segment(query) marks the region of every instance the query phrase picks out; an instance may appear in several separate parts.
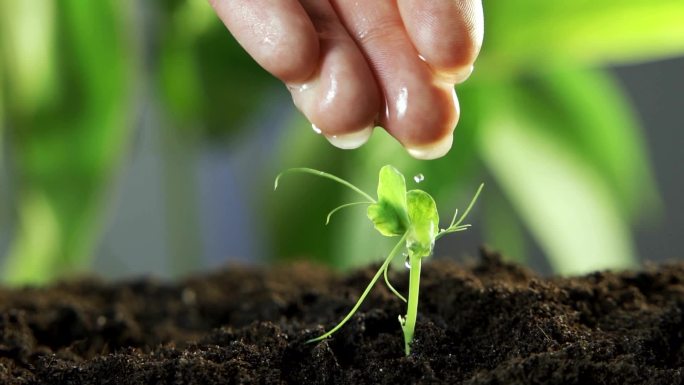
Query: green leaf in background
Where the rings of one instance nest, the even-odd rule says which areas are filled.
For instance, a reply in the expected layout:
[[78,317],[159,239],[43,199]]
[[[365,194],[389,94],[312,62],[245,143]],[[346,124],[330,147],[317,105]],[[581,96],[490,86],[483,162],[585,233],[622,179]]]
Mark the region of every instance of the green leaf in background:
[[[5,89],[1,86],[0,87],[0,230],[5,229],[10,227],[10,206],[11,208],[9,193],[10,195],[9,189],[5,180],[6,176],[4,152],[5,140],[5,100]],[[0,85],[5,83],[4,82],[3,61],[0,59]],[[2,43],[0,40],[0,52],[4,52]]]
[[48,101],[55,96],[53,90],[56,81],[55,54],[55,20],[56,6],[54,2],[49,0],[27,0],[25,1],[4,1],[0,3],[0,62],[9,76],[5,77],[12,96],[6,100],[12,107],[26,113],[34,112],[38,106]]
[[435,238],[439,229],[439,217],[435,201],[429,194],[421,190],[409,190],[406,196],[410,227],[407,239],[407,248],[410,256],[422,258],[430,255],[434,246]]
[[620,212],[626,220],[635,221],[657,212],[659,202],[643,136],[629,107],[618,86],[609,74],[604,71],[587,69],[572,70],[560,69],[545,76],[536,77],[527,81],[527,86],[536,99],[543,99],[545,111],[536,111],[547,116],[564,116],[563,120],[556,119],[558,126],[551,132],[574,148],[577,154],[589,162],[614,193]]
[[394,167],[388,165],[382,167],[379,174],[378,186],[377,190],[378,198],[377,202],[368,206],[367,213],[368,217],[373,223],[376,229],[384,236],[398,236],[404,234],[409,224],[409,216],[407,212],[407,203],[406,186],[404,176]]
[[215,14],[208,2],[204,0],[186,0],[162,4],[160,40],[160,68],[158,81],[161,98],[169,115],[183,127],[197,131],[203,131],[205,136],[220,137],[242,131],[242,127],[262,106],[273,87],[280,86],[279,82],[256,64],[231,35]]
[[47,198],[43,194],[34,193],[21,198],[18,210],[20,215],[19,222],[21,226],[18,230],[20,236],[16,238],[13,249],[16,254],[11,254],[4,267],[4,274],[12,273],[4,277],[9,283],[35,283],[46,282],[53,278],[55,266],[54,256],[62,254],[61,246],[62,242],[61,235],[62,230],[58,219]]
[[652,1],[648,0],[581,0],[567,1],[521,0],[508,2],[504,1],[484,2],[486,22],[486,36],[482,56],[477,66],[484,68],[494,76],[501,73],[529,72],[551,64],[604,64],[630,62],[673,56],[681,53],[684,49],[684,2],[677,0]]
[[525,228],[520,217],[512,206],[500,190],[494,188],[496,184],[492,183],[488,185],[488,192],[483,198],[481,206],[483,214],[483,218],[480,225],[484,230],[483,238],[486,240],[487,245],[503,253],[503,258],[517,263],[524,264],[529,262],[528,254],[530,249],[525,232]]
[[554,131],[564,126],[557,120],[543,119],[538,110],[544,108],[544,100],[532,103],[523,90],[510,85],[487,89],[487,114],[483,116],[479,144],[483,160],[522,218],[546,253],[554,270],[563,274],[581,273],[608,268],[625,268],[634,267],[636,261],[627,223],[612,195],[609,186],[587,159],[583,158],[576,147],[554,135]]
[[[84,267],[97,237],[104,200],[109,182],[121,156],[132,125],[131,95],[136,89],[131,86],[135,54],[129,50],[136,48],[127,40],[132,35],[129,9],[122,3],[114,1],[83,2],[76,0],[64,0],[55,10],[52,21],[45,23],[55,27],[41,38],[56,46],[54,57],[41,58],[41,65],[46,65],[61,76],[54,82],[40,82],[45,96],[25,100],[31,105],[13,105],[7,112],[12,128],[9,138],[13,151],[17,189],[18,230],[3,269],[4,278],[13,283],[44,282],[60,274]],[[21,95],[31,83],[10,85],[10,93]],[[38,247],[36,237],[41,234],[46,237],[46,244]],[[9,79],[14,75],[10,66],[6,75]]]
[[[5,115],[4,111],[5,109],[4,93],[6,91],[0,86],[0,167],[4,166],[3,165],[4,155],[3,151],[4,149],[4,137]],[[4,79],[3,64],[2,60],[0,60],[0,85],[4,84]],[[2,193],[3,186],[0,186],[0,193]],[[2,52],[2,44],[0,44],[0,52]],[[0,208],[2,207],[0,204]]]

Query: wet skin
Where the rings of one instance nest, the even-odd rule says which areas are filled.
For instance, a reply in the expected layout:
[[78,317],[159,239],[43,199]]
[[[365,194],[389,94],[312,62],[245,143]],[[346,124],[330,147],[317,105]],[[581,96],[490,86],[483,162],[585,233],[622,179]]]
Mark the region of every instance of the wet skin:
[[366,142],[376,124],[381,126],[393,136],[416,158],[431,159],[445,155],[451,147],[454,129],[460,113],[454,85],[464,81],[470,74],[482,42],[483,20],[481,0],[210,0],[218,15],[245,50],[264,68],[286,84],[292,95],[295,104],[332,144],[341,148],[356,148]]

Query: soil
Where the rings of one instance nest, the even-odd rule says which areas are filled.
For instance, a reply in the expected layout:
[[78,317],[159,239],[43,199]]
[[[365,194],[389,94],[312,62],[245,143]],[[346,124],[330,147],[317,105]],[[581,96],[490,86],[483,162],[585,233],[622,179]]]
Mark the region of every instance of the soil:
[[[640,272],[598,273],[576,278],[542,278],[521,267],[503,262],[497,254],[483,249],[481,260],[466,267],[447,260],[431,260],[424,265],[416,338],[411,356],[404,356],[403,341],[397,316],[404,313],[404,305],[379,282],[356,316],[332,338],[317,344],[303,343],[332,326],[348,311],[375,271],[372,267],[344,276],[305,263],[265,269],[234,267],[171,284],[148,279],[114,283],[91,279],[63,282],[47,288],[0,289],[0,384],[230,384],[407,384],[680,384],[684,382],[684,264],[652,266]],[[407,273],[402,271],[390,276],[398,290],[406,292]]]

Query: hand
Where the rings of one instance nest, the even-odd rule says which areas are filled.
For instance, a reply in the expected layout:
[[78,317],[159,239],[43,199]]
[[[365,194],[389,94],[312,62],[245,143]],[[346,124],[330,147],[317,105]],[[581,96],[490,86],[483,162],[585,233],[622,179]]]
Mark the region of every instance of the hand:
[[454,129],[459,117],[458,103],[453,86],[469,77],[481,45],[483,33],[483,20],[481,0],[210,0],[217,13],[237,40],[259,64],[287,85],[297,106],[334,146],[348,149],[358,147],[367,141],[376,123],[382,126],[416,158],[431,159],[445,155],[451,147]]

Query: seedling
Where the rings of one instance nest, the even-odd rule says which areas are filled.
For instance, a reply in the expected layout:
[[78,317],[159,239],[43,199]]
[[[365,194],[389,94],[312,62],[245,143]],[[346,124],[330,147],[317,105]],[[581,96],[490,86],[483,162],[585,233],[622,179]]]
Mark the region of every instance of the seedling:
[[[377,200],[349,182],[328,173],[308,168],[295,168],[287,170],[277,176],[274,189],[277,189],[280,178],[286,173],[308,173],[335,181],[351,189],[363,197],[362,201],[344,204],[332,210],[325,219],[327,225],[332,215],[344,208],[360,205],[368,205],[367,215],[379,232],[384,236],[400,238],[351,310],[335,327],[318,337],[307,341],[307,343],[317,342],[329,337],[338,330],[353,316],[382,274],[390,291],[407,304],[406,316],[398,316],[403,331],[406,355],[410,354],[416,322],[418,306],[421,265],[422,259],[431,255],[435,241],[447,234],[463,231],[471,226],[467,224],[462,224],[478,197],[483,187],[482,183],[467,208],[459,218],[457,209],[448,227],[439,230],[439,217],[435,201],[428,193],[417,189],[407,191],[404,176],[394,167],[387,165],[380,170],[377,192]],[[406,265],[410,268],[408,298],[399,293],[389,281],[387,274],[390,263],[405,248],[408,257]]]

